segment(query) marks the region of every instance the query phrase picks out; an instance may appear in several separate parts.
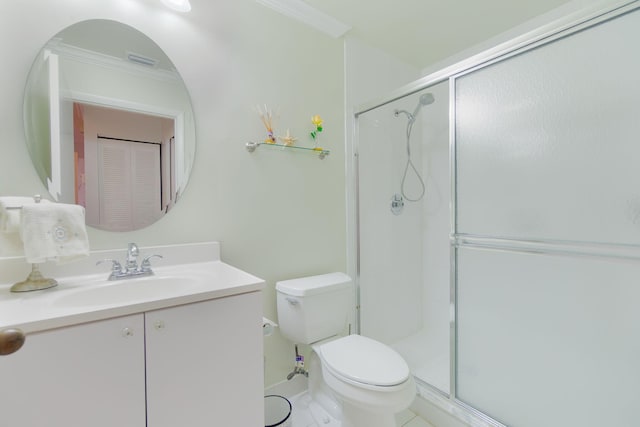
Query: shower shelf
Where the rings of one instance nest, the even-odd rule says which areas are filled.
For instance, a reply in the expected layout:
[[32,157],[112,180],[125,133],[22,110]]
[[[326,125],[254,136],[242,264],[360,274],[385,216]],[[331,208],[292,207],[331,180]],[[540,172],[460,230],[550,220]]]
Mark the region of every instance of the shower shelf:
[[303,150],[311,152],[316,153],[320,159],[323,159],[330,154],[330,151],[325,149],[319,148],[299,147],[301,146],[286,145],[273,143],[269,143],[259,142],[260,143],[252,142],[247,142],[245,146],[248,152],[252,153],[260,146],[264,145],[265,146],[278,147],[284,150]]

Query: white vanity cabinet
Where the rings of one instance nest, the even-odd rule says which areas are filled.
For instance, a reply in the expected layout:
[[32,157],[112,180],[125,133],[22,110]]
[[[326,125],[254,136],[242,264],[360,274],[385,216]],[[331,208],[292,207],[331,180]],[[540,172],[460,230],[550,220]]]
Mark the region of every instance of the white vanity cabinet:
[[261,291],[241,294],[154,310],[136,314],[29,334],[23,348],[8,356],[0,357],[0,425],[14,427],[178,427],[234,426],[249,427],[263,425],[263,371],[262,306]]
[[262,300],[260,291],[246,294],[233,296],[150,312],[145,315],[146,337],[147,407],[148,427],[213,427],[217,426],[258,427],[264,425],[263,394],[264,383],[263,370]]
[[29,334],[23,347],[15,353],[0,357],[0,425],[15,427],[82,427],[145,426],[145,397],[144,318],[142,314],[138,314]]

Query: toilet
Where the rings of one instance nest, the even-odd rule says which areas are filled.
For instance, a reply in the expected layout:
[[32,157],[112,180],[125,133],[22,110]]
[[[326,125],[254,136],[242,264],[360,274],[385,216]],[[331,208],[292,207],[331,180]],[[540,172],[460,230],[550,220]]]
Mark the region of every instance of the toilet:
[[339,336],[346,328],[353,297],[352,279],[344,273],[331,273],[321,275],[276,282],[278,320],[281,333],[293,343],[310,345],[312,350],[307,366],[309,370],[309,393],[311,404],[322,409],[326,415],[317,424],[335,427],[396,427],[395,414],[409,407],[416,394],[416,386],[407,364],[397,352],[386,345],[370,338],[358,335]]

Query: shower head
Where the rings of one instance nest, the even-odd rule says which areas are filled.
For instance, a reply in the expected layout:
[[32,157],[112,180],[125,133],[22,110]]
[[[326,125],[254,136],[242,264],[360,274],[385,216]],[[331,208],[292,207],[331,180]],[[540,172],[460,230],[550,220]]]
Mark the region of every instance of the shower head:
[[413,113],[411,113],[405,110],[397,110],[399,109],[394,110],[394,114],[397,118],[401,113],[406,115],[410,122],[414,122],[421,107],[431,104],[435,101],[434,96],[430,93],[425,93],[420,96],[418,104],[415,109]]
[[433,97],[432,93],[425,93],[421,95],[419,99],[419,104],[422,105],[427,105],[432,104],[435,100],[434,95]]
[[432,104],[435,100],[433,95],[430,93],[425,93],[420,96],[418,104],[415,109],[412,115],[412,120],[415,120],[420,109],[424,106]]

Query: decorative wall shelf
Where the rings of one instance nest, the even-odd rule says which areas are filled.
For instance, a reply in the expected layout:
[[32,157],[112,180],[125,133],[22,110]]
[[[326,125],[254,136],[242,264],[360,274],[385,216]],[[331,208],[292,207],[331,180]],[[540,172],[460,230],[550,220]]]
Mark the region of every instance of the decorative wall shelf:
[[315,153],[318,155],[319,159],[323,159],[330,154],[330,151],[325,149],[319,148],[299,147],[301,146],[288,145],[272,143],[257,142],[247,142],[245,146],[248,152],[252,153],[260,146],[265,146],[278,147],[285,150],[303,150]]

